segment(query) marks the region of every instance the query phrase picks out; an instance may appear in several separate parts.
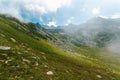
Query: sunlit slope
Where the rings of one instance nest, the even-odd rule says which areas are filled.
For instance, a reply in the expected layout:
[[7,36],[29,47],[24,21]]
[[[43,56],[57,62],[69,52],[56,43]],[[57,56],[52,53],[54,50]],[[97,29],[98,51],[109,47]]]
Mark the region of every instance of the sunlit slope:
[[[34,33],[34,36],[30,36],[33,34],[32,32],[28,34],[26,31],[22,30],[18,30],[15,25],[8,20],[1,17],[0,18],[0,46],[7,46],[13,48],[9,51],[0,51],[0,79],[3,80],[118,80],[120,79],[119,75],[115,74],[115,73],[106,67],[104,63],[95,61],[85,57],[77,56],[73,54],[67,53],[61,50],[54,45],[50,43],[46,40],[38,36],[38,39],[34,38],[35,35]],[[21,24],[13,20],[13,22],[15,22],[23,27]],[[48,72],[53,72],[50,74],[46,73]]]

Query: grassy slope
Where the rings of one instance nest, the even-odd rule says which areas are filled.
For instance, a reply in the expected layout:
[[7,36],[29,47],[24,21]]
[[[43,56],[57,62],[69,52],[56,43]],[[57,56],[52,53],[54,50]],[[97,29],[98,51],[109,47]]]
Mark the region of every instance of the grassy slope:
[[116,73],[120,74],[120,66],[119,68],[120,64],[120,54],[119,53],[115,53],[111,52],[104,48],[96,48],[85,47],[81,48],[74,48],[74,51],[81,54],[86,56],[87,57],[101,61],[105,63],[105,65],[106,63],[108,67],[114,70],[115,70]]
[[[69,54],[59,49],[55,46],[44,40],[43,39],[37,40],[28,35],[27,34],[17,30],[12,26],[9,24],[10,22],[2,18],[0,18],[0,34],[4,35],[6,36],[0,36],[0,45],[3,45],[12,47],[14,49],[10,52],[8,52],[0,53],[0,79],[3,80],[111,80],[115,78],[115,80],[119,80],[120,78],[119,76],[113,73],[104,66],[103,63],[100,63],[94,60],[89,60],[91,59],[83,57],[72,55],[74,54]],[[45,75],[47,71],[53,71],[54,75],[52,76]],[[17,39],[15,40],[18,42],[14,43],[9,39],[12,38]],[[101,79],[97,77],[97,75],[101,75],[102,77]],[[28,61],[23,61],[26,60]]]

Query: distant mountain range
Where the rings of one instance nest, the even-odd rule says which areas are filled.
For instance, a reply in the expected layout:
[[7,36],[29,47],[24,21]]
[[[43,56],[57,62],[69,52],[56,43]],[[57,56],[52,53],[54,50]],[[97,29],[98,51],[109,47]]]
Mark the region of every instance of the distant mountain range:
[[120,19],[107,19],[99,17],[97,17],[92,19],[91,19],[84,23],[79,25],[73,25],[65,26],[64,29],[66,34],[71,37],[71,42],[75,43],[78,46],[94,46],[103,47],[107,45],[115,40],[118,40],[120,36]]

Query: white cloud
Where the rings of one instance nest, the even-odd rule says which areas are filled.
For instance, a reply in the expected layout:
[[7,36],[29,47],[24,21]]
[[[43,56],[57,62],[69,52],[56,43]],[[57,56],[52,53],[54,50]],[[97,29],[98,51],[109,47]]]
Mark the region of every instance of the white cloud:
[[27,4],[29,5],[25,5],[25,8],[27,11],[36,13],[45,14],[46,12],[46,11],[45,7],[37,5],[31,4]]
[[52,21],[47,24],[47,25],[51,27],[51,26],[56,27],[57,27],[57,23],[53,21]]
[[92,11],[93,14],[96,15],[100,14],[100,8],[93,8]]
[[70,17],[67,21],[65,25],[67,26],[67,25],[71,24],[73,20],[75,17],[71,16],[73,17]]
[[68,26],[69,24],[70,23],[66,23],[65,26]]
[[31,17],[34,16],[40,17],[40,16],[49,12],[56,12],[59,8],[63,7],[67,7],[70,6],[70,5],[72,1],[73,0],[11,0],[13,1],[9,0],[0,0],[0,13],[8,14],[12,14],[11,15],[20,19],[21,19],[21,15],[23,12],[27,14],[27,15]]
[[10,4],[9,1],[5,0],[0,0],[0,13],[5,14],[13,15],[13,16],[18,18],[22,20],[22,18],[20,14],[19,8],[18,5],[20,4],[16,4],[16,0],[13,0],[14,3],[13,4],[11,0]]
[[69,6],[71,4],[72,0],[42,0],[42,1],[45,6],[47,10],[51,11],[55,11],[59,8],[61,8],[63,6]]
[[120,18],[120,15],[119,14],[115,14],[115,15],[106,16],[100,15],[99,17],[106,19],[110,19],[108,18],[115,19]]
[[101,15],[99,17],[106,19],[108,19],[110,17]]
[[116,14],[114,15],[112,15],[111,18],[113,19],[120,18],[120,15]]

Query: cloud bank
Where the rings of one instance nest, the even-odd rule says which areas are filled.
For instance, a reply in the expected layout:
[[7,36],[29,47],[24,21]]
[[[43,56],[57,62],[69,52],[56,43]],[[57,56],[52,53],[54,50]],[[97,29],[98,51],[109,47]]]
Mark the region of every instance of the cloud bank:
[[72,0],[11,0],[13,1],[9,0],[0,0],[0,13],[5,14],[9,14],[20,19],[22,19],[27,16],[33,17],[35,16],[39,17],[44,14],[47,14],[49,12],[56,12],[59,8],[66,7],[67,7],[71,4]]
[[[9,14],[20,19],[22,19],[26,21],[39,22],[41,24],[47,24],[52,21],[56,21],[57,25],[67,25],[71,23],[74,24],[80,24],[85,22],[91,18],[93,17],[100,16],[104,17],[105,18],[120,18],[120,0],[0,0],[0,13],[7,14]],[[74,17],[74,19],[70,18],[73,17]]]

